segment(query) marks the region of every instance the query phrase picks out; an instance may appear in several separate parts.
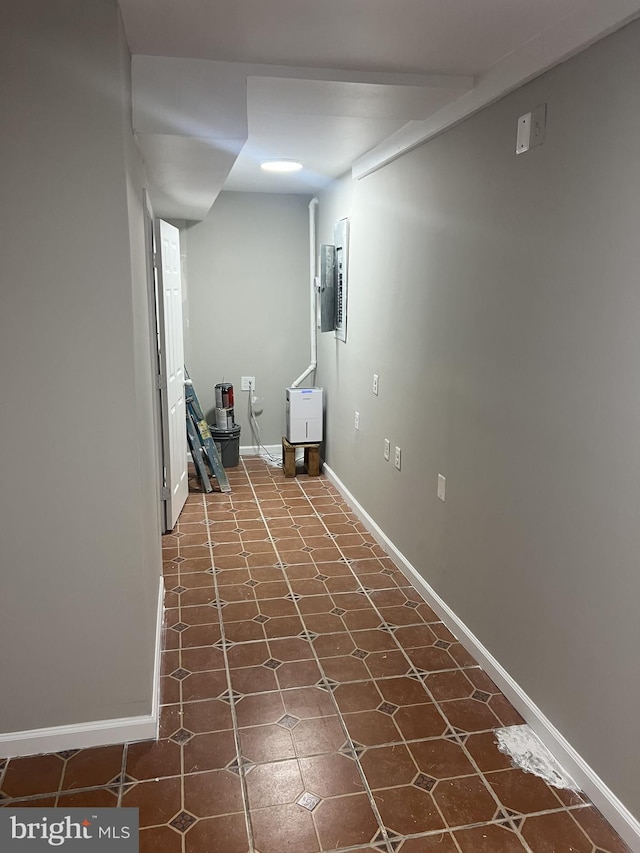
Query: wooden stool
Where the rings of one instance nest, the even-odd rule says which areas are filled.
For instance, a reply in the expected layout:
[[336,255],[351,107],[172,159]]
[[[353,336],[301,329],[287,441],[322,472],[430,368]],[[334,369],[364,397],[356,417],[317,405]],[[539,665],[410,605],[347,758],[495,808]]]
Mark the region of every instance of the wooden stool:
[[283,469],[285,477],[296,477],[296,468],[295,453],[297,448],[304,447],[304,466],[306,473],[310,476],[318,476],[320,472],[320,443],[308,443],[292,444],[284,437],[282,438]]

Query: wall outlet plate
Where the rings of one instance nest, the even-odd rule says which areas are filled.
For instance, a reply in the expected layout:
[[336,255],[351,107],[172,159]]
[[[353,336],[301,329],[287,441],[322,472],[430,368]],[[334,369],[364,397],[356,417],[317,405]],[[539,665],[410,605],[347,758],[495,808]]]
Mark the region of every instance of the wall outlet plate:
[[519,117],[517,127],[516,150],[516,154],[524,153],[533,148],[543,144],[545,136],[546,124],[546,104],[540,104],[532,112],[525,114]]
[[355,429],[359,431],[360,419],[360,413],[357,411],[355,411],[354,424]]
[[387,461],[391,460],[390,459],[390,443],[389,439],[384,438],[384,459]]
[[379,381],[379,375],[376,373],[374,373],[373,376],[372,390],[374,395],[378,395]]
[[528,151],[530,146],[531,126],[531,113],[527,113],[519,117],[517,127],[516,149],[516,154],[520,154]]
[[442,475],[438,473],[437,490],[437,497],[444,502],[445,500],[446,482],[446,478]]
[[246,391],[255,390],[256,386],[255,380],[255,376],[241,376],[241,391]]
[[401,448],[400,448],[396,446],[395,448],[394,463],[397,470],[401,470]]

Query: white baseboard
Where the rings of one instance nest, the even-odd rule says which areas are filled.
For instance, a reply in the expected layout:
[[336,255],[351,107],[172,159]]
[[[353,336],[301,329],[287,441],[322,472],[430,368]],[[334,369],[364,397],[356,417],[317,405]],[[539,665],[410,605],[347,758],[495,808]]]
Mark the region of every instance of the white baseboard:
[[[248,457],[265,456],[265,449],[273,457],[281,463],[282,459],[282,445],[264,445],[260,448],[253,446],[240,446],[240,455]],[[295,455],[296,463],[301,462],[304,458],[304,448],[296,448]]]
[[160,673],[164,603],[164,581],[161,576],[159,583],[157,611],[152,710],[149,715],[103,720],[38,729],[0,734],[0,755],[7,758],[124,743],[128,742],[157,739],[159,722],[160,700]]
[[161,690],[161,674],[163,643],[164,613],[164,598],[165,592],[164,577],[162,574],[159,578],[156,623],[156,630],[154,654],[154,670],[152,692],[152,707],[151,716],[153,723],[153,734],[147,738],[138,738],[138,740],[149,739],[157,740],[159,735]]
[[640,850],[640,823],[550,721],[535,703],[427,582],[387,536],[346,487],[329,466],[324,464],[323,471],[345,500],[402,572],[407,577],[463,645],[474,657],[523,717],[528,724],[619,834],[635,850]]
[[264,450],[268,451],[273,456],[281,459],[282,453],[282,448],[280,444],[273,445],[268,445],[260,447],[254,445],[240,446],[239,451],[241,456],[259,456],[263,454]]

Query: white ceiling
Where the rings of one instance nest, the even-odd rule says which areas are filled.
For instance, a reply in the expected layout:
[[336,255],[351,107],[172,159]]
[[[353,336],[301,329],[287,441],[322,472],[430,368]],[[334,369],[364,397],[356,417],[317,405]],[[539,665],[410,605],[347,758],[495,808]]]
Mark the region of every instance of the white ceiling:
[[[154,208],[158,216],[203,219],[220,190],[314,193],[356,164],[354,172],[364,174],[425,139],[640,14],[639,0],[327,0],[119,0],[131,52],[135,132],[146,164]],[[276,176],[259,170],[260,160],[287,157],[300,159],[306,168],[294,175]]]

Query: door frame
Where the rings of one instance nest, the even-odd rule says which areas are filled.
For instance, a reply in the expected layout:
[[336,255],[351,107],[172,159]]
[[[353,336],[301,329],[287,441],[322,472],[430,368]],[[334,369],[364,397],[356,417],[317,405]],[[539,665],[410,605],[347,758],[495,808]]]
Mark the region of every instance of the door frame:
[[[160,218],[155,218],[153,223],[154,245],[154,275],[158,332],[159,365],[158,386],[162,443],[162,499],[165,518],[164,529],[168,532],[174,527],[188,496],[188,481],[184,347],[184,334],[182,288],[182,260],[179,229],[169,222]],[[179,404],[182,411],[181,417],[174,410],[174,404]]]
[[163,533],[167,532],[165,486],[166,482],[161,404],[161,393],[160,338],[156,265],[156,252],[153,210],[148,192],[145,188],[143,194],[145,246],[147,262],[147,283],[149,314],[149,333],[153,379],[153,407],[154,441],[159,487],[158,499],[156,504],[160,528]]

